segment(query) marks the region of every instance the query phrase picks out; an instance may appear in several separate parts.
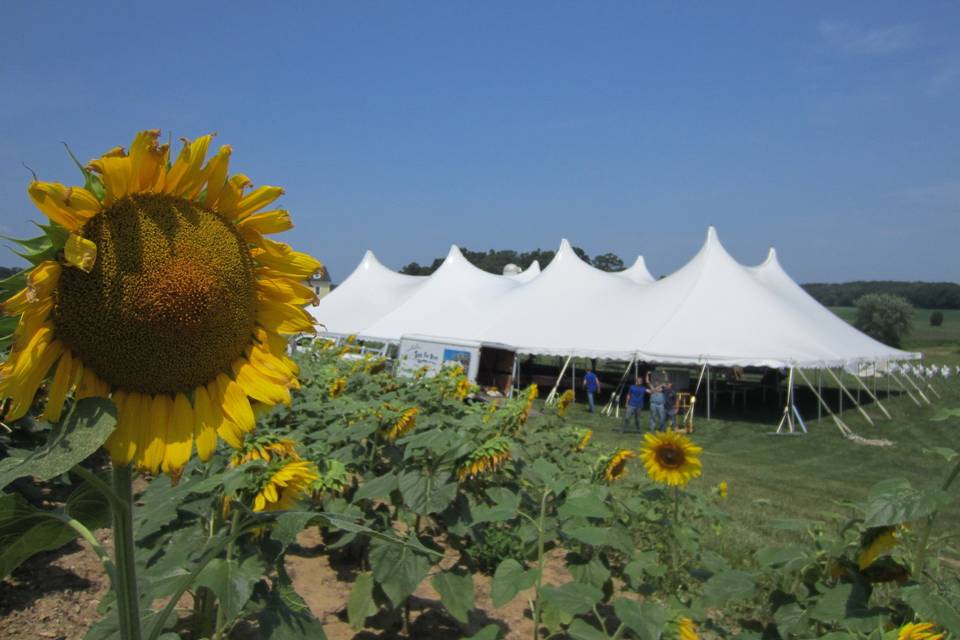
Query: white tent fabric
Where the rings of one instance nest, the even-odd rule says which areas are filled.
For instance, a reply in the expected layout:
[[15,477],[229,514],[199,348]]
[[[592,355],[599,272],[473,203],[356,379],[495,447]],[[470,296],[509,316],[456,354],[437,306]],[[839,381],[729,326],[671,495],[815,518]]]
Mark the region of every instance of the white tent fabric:
[[[359,329],[358,335],[372,339],[397,342],[404,335],[415,334],[465,340],[475,340],[482,329],[488,310],[504,297],[506,293],[525,284],[517,276],[507,277],[491,274],[479,269],[466,260],[458,248],[454,245],[441,265],[416,292],[376,321]],[[533,283],[540,278],[533,277]]]
[[656,280],[646,267],[645,261],[643,256],[638,256],[635,262],[631,267],[619,272],[614,272],[614,275],[626,278],[639,284],[649,284]]
[[428,277],[403,275],[391,270],[379,262],[372,251],[368,250],[359,264],[347,278],[314,306],[307,308],[322,332],[329,335],[349,335],[372,323],[401,304],[427,281]]
[[[631,268],[618,273],[603,272],[582,261],[565,239],[551,263],[541,272],[537,263],[522,273],[507,277],[489,274],[471,265],[454,246],[435,274],[423,279],[399,275],[378,264],[369,252],[353,275],[314,309],[314,314],[332,334],[356,333],[365,338],[398,342],[402,336],[413,334],[508,345],[523,353],[633,359],[670,363],[787,367],[844,366],[859,362],[896,361],[920,357],[878,343],[847,324],[806,294],[781,268],[773,251],[764,263],[754,268],[741,265],[725,251],[712,226],[701,249],[685,266],[665,278],[654,280],[640,256]],[[342,300],[330,299],[340,292]]]

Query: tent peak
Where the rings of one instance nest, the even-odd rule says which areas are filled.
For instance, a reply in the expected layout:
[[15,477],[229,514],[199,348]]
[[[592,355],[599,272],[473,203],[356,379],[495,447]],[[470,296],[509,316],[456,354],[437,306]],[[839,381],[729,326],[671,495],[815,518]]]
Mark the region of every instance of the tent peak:
[[369,270],[371,268],[379,266],[382,267],[382,263],[377,258],[372,250],[368,249],[365,253],[362,259],[360,264],[362,268]]
[[449,250],[447,255],[446,260],[450,260],[454,261],[459,260],[465,260],[464,256],[459,248],[456,244],[452,244]]

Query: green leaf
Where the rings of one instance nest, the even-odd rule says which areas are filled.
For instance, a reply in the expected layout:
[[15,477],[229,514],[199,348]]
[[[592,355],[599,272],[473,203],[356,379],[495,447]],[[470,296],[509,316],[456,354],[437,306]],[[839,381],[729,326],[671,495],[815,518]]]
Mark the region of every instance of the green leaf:
[[841,583],[821,594],[815,606],[810,609],[810,617],[821,622],[842,622],[853,617],[864,617],[867,613],[867,602],[869,595],[861,584]]
[[661,577],[666,574],[667,569],[666,565],[660,562],[658,555],[656,551],[636,552],[633,560],[624,567],[624,572],[631,580],[631,586],[638,588],[643,581],[645,575],[655,578]]
[[271,537],[278,542],[285,548],[295,541],[300,532],[312,523],[321,518],[316,512],[292,511],[281,514],[277,517],[275,525],[271,528]]
[[499,608],[511,601],[520,591],[532,587],[536,581],[536,569],[525,570],[521,564],[512,558],[507,558],[498,565],[493,578],[491,588],[491,597],[494,607]]
[[624,598],[620,598],[614,602],[614,611],[623,624],[637,635],[640,640],[658,640],[662,637],[663,631],[670,618],[670,612],[660,605],[650,602],[642,603]]
[[466,640],[498,640],[501,632],[501,627],[496,624],[490,624],[481,629],[479,632],[474,635],[463,639]]
[[568,627],[567,631],[570,637],[574,640],[608,640],[608,636],[603,632],[582,619],[575,619],[572,624]]
[[772,568],[781,568],[787,571],[793,571],[802,568],[809,560],[809,554],[803,547],[795,546],[788,547],[769,547],[761,549],[756,553],[756,560],[762,566]]
[[378,477],[366,479],[356,492],[353,498],[353,502],[365,499],[388,497],[392,492],[398,488],[397,477],[391,472]]
[[370,563],[375,579],[394,606],[400,606],[408,596],[412,594],[426,576],[431,565],[430,561],[422,555],[414,552],[409,546],[375,540],[372,544],[369,554]]
[[68,499],[63,512],[51,512],[38,509],[29,504],[20,494],[0,494],[0,578],[7,576],[22,563],[39,552],[58,549],[80,535],[64,522],[65,518],[72,518],[80,522],[89,529],[99,528],[109,521],[109,505],[104,497],[94,488],[84,483],[78,487]]
[[791,637],[803,637],[810,635],[809,630],[809,617],[807,611],[797,603],[793,602],[779,607],[774,613],[774,619],[778,630],[783,638]]
[[442,512],[453,501],[457,493],[457,484],[453,482],[447,482],[449,476],[441,477],[433,475],[426,475],[416,468],[399,475],[398,486],[405,505],[415,513],[424,516]]
[[607,492],[605,488],[590,486],[577,486],[570,490],[564,502],[558,509],[558,515],[562,518],[580,517],[587,518],[608,518],[612,513],[605,503]]
[[441,601],[452,616],[457,620],[465,624],[468,622],[468,614],[475,607],[474,596],[474,587],[472,576],[458,574],[451,571],[445,571],[438,574],[432,579],[431,584],[441,596]]
[[[951,462],[960,456],[960,452],[948,447],[932,447],[928,448],[924,448],[922,453],[937,455],[943,457],[948,463]],[[960,413],[959,409],[957,413]]]
[[608,530],[605,528],[589,526],[571,528],[564,531],[568,536],[576,540],[592,546],[600,546],[606,544],[608,534]]
[[865,526],[869,527],[886,526],[915,521],[934,513],[951,501],[951,496],[936,488],[914,489],[908,480],[901,478],[895,478],[878,482],[869,491],[865,511]]
[[703,592],[704,598],[708,606],[721,606],[733,600],[742,600],[751,597],[755,591],[755,583],[751,574],[741,571],[732,570],[714,575],[705,583]]
[[504,487],[496,487],[487,491],[487,495],[494,503],[493,507],[479,506],[472,509],[473,525],[485,522],[501,522],[512,519],[519,508],[520,500],[520,495]]
[[[261,597],[262,589],[257,589],[259,610],[256,615],[257,638],[265,640],[300,640],[307,638],[318,640],[326,640],[322,623],[312,613],[307,605],[291,585],[284,581]],[[171,616],[171,621],[176,621],[175,616]]]
[[602,591],[590,585],[577,582],[569,582],[559,587],[552,587],[548,586],[541,589],[541,597],[546,601],[550,602],[559,608],[573,615],[579,615],[589,612],[603,597]]
[[538,458],[530,467],[530,474],[533,479],[551,490],[554,494],[559,495],[568,486],[569,482],[565,474],[561,471],[559,467],[543,458]]
[[348,621],[352,629],[358,631],[364,627],[367,618],[377,613],[378,609],[373,597],[373,590],[375,584],[373,574],[369,572],[359,574],[356,578],[348,601],[347,608]]
[[960,610],[940,595],[931,591],[928,587],[921,585],[915,585],[901,589],[900,596],[916,613],[923,620],[935,620],[939,625],[948,630],[955,636],[960,635]]
[[572,554],[567,558],[567,569],[576,581],[590,585],[602,589],[612,575],[609,570],[596,556],[588,559]]
[[52,426],[48,440],[45,445],[21,458],[14,456],[0,460],[0,490],[18,478],[32,476],[42,480],[49,480],[64,473],[96,452],[114,430],[116,423],[116,411],[111,401],[100,398],[87,398],[79,402],[64,421]]
[[217,596],[219,604],[225,615],[227,622],[232,622],[239,614],[252,595],[255,584],[265,576],[265,570],[260,560],[255,556],[248,556],[242,560],[217,558],[211,561],[200,573],[197,578],[196,584],[211,589]]

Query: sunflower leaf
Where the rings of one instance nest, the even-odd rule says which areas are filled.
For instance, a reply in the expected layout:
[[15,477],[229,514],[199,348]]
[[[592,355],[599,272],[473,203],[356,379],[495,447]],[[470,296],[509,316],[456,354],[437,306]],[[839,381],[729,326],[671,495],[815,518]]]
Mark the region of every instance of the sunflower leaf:
[[0,460],[0,490],[19,478],[32,476],[42,480],[48,480],[66,472],[98,450],[114,430],[116,423],[116,411],[111,401],[101,398],[87,398],[79,402],[65,420],[52,426],[47,443],[38,449],[30,451],[24,458],[13,456]]

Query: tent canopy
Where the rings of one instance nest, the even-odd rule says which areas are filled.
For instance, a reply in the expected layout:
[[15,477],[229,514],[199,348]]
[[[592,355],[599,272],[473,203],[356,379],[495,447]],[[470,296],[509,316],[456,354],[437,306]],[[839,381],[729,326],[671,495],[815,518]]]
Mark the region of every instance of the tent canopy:
[[356,334],[364,338],[396,342],[404,335],[415,334],[508,345],[522,353],[648,360],[668,363],[786,367],[833,367],[865,362],[913,359],[920,355],[888,347],[861,333],[814,300],[783,271],[772,248],[764,263],[750,268],[737,262],[723,247],[712,226],[702,247],[684,267],[657,281],[647,269],[642,256],[628,269],[614,273],[602,272],[580,259],[564,239],[551,263],[541,271],[538,263],[519,274],[504,276],[486,273],[469,263],[454,245],[441,266],[429,277],[404,276],[388,270],[369,252],[348,279],[311,310],[318,323],[331,335]]

